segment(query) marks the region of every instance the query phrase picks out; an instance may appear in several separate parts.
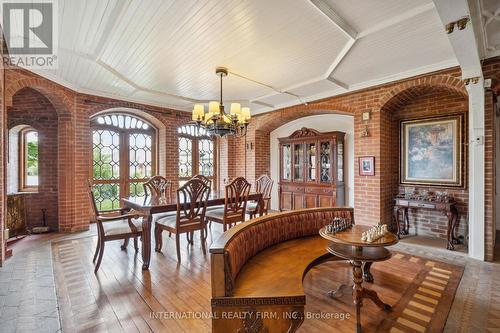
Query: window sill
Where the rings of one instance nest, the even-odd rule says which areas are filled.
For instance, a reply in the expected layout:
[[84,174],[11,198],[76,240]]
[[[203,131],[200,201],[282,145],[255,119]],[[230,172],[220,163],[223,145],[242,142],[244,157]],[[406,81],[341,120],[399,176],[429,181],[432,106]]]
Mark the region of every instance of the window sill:
[[26,195],[37,194],[40,192],[36,191],[17,191],[19,192],[15,192],[7,193],[7,196],[14,195]]

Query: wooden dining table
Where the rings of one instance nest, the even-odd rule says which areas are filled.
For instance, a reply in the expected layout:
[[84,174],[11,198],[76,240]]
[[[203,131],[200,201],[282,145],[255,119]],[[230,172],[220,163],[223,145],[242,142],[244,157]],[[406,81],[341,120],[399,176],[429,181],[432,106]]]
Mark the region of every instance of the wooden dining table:
[[[177,211],[177,197],[173,193],[171,197],[159,198],[152,196],[145,196],[129,197],[121,199],[121,209],[123,212],[133,209],[139,212],[144,216],[142,220],[142,246],[143,270],[149,269],[151,254],[151,243],[152,239],[151,234],[151,230],[152,218],[154,214]],[[220,191],[216,192],[211,192],[207,202],[207,207],[219,206],[225,204],[225,195],[224,191]],[[249,194],[248,201],[256,201],[258,204],[257,209],[259,216],[263,216],[264,206],[263,194],[255,192]]]

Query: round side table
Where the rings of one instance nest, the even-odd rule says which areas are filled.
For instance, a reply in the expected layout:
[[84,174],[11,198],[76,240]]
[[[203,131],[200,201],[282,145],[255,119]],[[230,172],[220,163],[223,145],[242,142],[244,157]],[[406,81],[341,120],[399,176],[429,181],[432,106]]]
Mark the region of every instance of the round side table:
[[367,298],[374,302],[378,307],[386,311],[391,311],[391,306],[381,301],[376,292],[372,290],[363,287],[363,278],[367,281],[373,281],[370,271],[370,267],[373,262],[384,261],[389,259],[392,255],[386,247],[396,244],[398,240],[397,236],[391,233],[388,233],[375,241],[370,243],[361,240],[362,233],[369,230],[372,226],[358,225],[353,225],[351,228],[337,233],[327,233],[326,228],[322,228],[319,233],[324,238],[330,241],[327,250],[332,254],[349,261],[352,267],[353,275],[353,300],[356,307],[356,324],[358,333],[362,332],[360,317],[360,311],[363,299]]

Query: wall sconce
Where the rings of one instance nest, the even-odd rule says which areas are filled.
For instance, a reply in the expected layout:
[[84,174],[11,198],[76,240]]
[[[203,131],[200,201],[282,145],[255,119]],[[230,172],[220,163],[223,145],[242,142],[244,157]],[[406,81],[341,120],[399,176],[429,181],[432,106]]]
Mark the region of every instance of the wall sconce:
[[251,142],[246,144],[246,149],[252,151],[253,149],[253,143]]
[[361,133],[361,137],[369,137],[370,135],[369,131],[368,126],[365,126],[365,128]]
[[362,112],[362,120],[365,124],[365,128],[361,133],[361,137],[368,137],[370,136],[369,129],[367,123],[371,118],[371,114],[370,111],[366,111]]

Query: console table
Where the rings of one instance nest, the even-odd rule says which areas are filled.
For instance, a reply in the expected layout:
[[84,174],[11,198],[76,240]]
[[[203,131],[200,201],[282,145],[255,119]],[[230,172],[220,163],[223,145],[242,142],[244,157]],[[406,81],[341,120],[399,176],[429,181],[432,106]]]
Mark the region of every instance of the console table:
[[[394,198],[394,216],[396,224],[396,233],[398,237],[409,234],[409,223],[408,210],[409,208],[416,209],[426,209],[440,211],[444,213],[448,218],[447,235],[447,250],[454,250],[454,244],[458,244],[459,241],[455,234],[458,223],[459,217],[456,201],[441,202],[418,199]],[[400,215],[402,215],[402,221],[400,221]]]
[[398,239],[394,234],[388,233],[382,237],[370,243],[361,240],[362,233],[369,230],[372,226],[358,225],[353,225],[351,228],[337,233],[327,233],[325,226],[319,232],[322,237],[330,241],[327,249],[330,253],[343,259],[349,260],[352,267],[354,284],[353,289],[353,300],[356,307],[356,327],[357,333],[362,333],[360,314],[363,299],[367,298],[384,311],[391,311],[391,306],[382,301],[374,290],[364,288],[362,285],[364,279],[363,268],[366,268],[369,273],[369,267],[374,262],[389,260],[392,254],[386,247],[397,243]]

